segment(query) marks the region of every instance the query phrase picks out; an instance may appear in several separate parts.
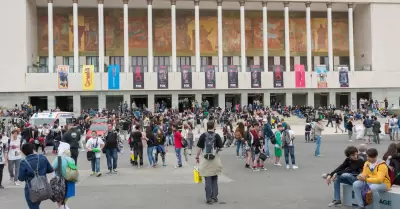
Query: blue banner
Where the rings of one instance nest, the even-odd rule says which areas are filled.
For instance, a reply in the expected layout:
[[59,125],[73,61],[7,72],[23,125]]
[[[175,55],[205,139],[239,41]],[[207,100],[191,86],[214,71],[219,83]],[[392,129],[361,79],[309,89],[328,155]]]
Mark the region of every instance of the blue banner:
[[120,88],[120,65],[109,65],[108,68],[108,89],[111,90],[119,90]]

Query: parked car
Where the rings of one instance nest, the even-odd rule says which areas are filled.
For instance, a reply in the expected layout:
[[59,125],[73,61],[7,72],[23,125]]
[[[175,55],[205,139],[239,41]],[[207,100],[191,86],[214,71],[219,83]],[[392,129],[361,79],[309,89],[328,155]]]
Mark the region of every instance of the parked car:
[[104,137],[104,134],[106,134],[108,130],[108,124],[106,123],[95,123],[90,126],[86,135],[86,141],[92,137],[91,134],[92,131],[96,131],[98,136],[100,136]]
[[93,123],[91,124],[97,124],[102,123],[100,124],[104,123],[108,123],[108,118],[104,117],[94,117],[89,120]]

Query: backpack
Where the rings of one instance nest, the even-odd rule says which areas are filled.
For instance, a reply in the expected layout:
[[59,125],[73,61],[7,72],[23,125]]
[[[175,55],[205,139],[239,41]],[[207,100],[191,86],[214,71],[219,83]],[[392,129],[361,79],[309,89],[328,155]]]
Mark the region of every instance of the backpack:
[[270,137],[271,144],[275,145],[276,143],[276,138],[274,134]]
[[[398,174],[396,175],[395,171],[388,166],[387,165],[386,163],[381,163],[387,167],[389,179],[392,187],[392,184],[393,186],[394,182],[396,179],[400,174]],[[380,164],[379,166],[378,164],[377,171],[379,171],[379,168]]]
[[67,160],[66,174],[65,179],[70,182],[77,182],[79,179],[79,172],[77,167],[75,163],[69,160]]
[[367,128],[371,128],[372,127],[372,123],[370,119],[366,119],[365,122],[365,127]]
[[66,183],[65,179],[62,175],[62,157],[60,156],[57,157],[58,164],[57,175],[53,178],[50,181],[50,185],[52,193],[51,197],[50,199],[54,202],[60,202],[64,201],[66,193]]
[[209,134],[211,133],[206,132],[205,135],[206,136],[205,139],[204,150],[202,151],[206,154],[204,154],[204,158],[207,160],[213,160],[215,157],[216,153],[215,144],[216,140],[215,133]]
[[44,176],[39,176],[38,170],[39,168],[39,159],[40,157],[37,153],[37,166],[36,170],[34,170],[26,159],[24,159],[28,167],[32,170],[34,174],[34,178],[30,181],[30,185],[27,181],[27,185],[29,192],[29,197],[32,202],[40,202],[49,199],[52,195],[52,190],[49,183],[48,184],[47,178],[44,174]]
[[284,146],[288,146],[290,144],[291,138],[289,133],[286,129],[284,132],[283,130],[281,137],[282,135],[281,140]]

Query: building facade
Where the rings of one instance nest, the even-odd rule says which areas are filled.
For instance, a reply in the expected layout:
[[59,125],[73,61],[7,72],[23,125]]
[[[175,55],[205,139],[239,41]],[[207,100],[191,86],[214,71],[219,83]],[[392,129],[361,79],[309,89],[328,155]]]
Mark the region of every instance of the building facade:
[[0,15],[4,28],[12,29],[0,35],[3,48],[0,58],[3,64],[0,80],[0,106],[11,107],[24,101],[31,103],[39,109],[52,109],[59,107],[64,110],[77,112],[89,108],[116,108],[121,101],[144,104],[153,110],[155,103],[165,101],[169,107],[178,107],[183,100],[196,101],[207,99],[213,105],[223,107],[238,104],[247,104],[259,99],[268,107],[273,100],[288,105],[325,106],[331,104],[338,106],[352,104],[361,98],[382,101],[387,98],[390,104],[399,105],[400,96],[397,78],[400,73],[395,56],[400,45],[400,25],[397,20],[400,16],[400,0],[355,0],[351,2],[343,0],[325,2],[318,0],[284,2],[272,0],[266,1],[205,1],[125,0],[34,0],[12,1],[7,0]]

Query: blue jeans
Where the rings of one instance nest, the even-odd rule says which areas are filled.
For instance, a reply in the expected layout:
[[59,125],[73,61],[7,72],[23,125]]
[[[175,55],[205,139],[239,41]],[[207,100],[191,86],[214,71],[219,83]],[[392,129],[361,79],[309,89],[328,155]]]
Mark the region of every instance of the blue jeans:
[[166,138],[166,143],[169,145],[174,145],[174,137],[171,133],[171,135],[167,135]]
[[175,148],[176,155],[178,163],[178,165],[182,165],[181,152],[181,148]]
[[155,165],[155,160],[153,155],[153,151],[155,147],[151,146],[153,147],[147,147],[147,154],[149,162],[150,167],[151,166]]
[[350,173],[344,173],[340,175],[337,175],[335,180],[333,184],[334,184],[334,199],[332,200],[341,200],[340,194],[341,192],[340,185],[341,183],[346,184],[352,186],[355,181],[356,181],[356,177],[352,174]]
[[94,158],[91,162],[92,173],[93,172],[99,173],[100,171],[100,158]]
[[270,156],[270,146],[269,148],[270,138],[266,136],[265,137],[265,154],[268,156]]
[[105,149],[106,153],[107,162],[108,170],[116,169],[117,167],[118,153],[118,149],[116,148],[113,148],[109,149]]
[[241,140],[237,140],[236,143],[236,153],[237,157],[241,156],[239,154],[240,148],[242,145],[242,141]]
[[25,198],[29,209],[40,209],[40,206],[41,202],[36,202],[34,203],[30,200],[28,187],[26,185],[24,191],[25,195]]
[[321,141],[321,136],[316,136],[316,145],[315,156],[316,156],[320,155],[320,151]]
[[[379,209],[380,207],[380,193],[382,193],[388,191],[388,189],[386,185],[382,183],[383,184],[368,184],[372,192],[372,209]],[[365,182],[356,180],[353,184],[353,189],[355,197],[356,204],[362,207],[364,206],[363,199],[362,201],[361,191],[365,183]]]
[[286,165],[290,165],[289,162],[289,155],[290,153],[290,157],[291,159],[292,165],[295,165],[294,147],[295,146],[285,146],[284,149],[284,154]]

